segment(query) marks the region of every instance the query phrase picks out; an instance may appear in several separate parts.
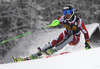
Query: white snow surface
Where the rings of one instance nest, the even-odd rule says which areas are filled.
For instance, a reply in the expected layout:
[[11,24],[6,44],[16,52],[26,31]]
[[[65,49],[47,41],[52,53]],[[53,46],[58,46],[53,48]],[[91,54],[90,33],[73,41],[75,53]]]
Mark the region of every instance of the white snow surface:
[[16,63],[2,64],[0,65],[0,69],[100,69],[100,48],[94,48],[96,49],[86,50],[82,50],[77,52],[66,54],[53,57],[40,59],[32,60],[21,62]]
[[[72,53],[57,56],[53,57],[40,59],[27,61],[23,62],[13,63],[6,64],[2,64],[0,65],[0,69],[26,69],[31,68],[35,69],[33,68],[40,69],[100,69],[100,56],[99,51],[100,53],[100,48],[93,48],[90,50],[85,50],[84,45],[85,39],[84,41],[84,36],[85,35],[81,34],[81,38],[79,44],[76,46],[72,46],[66,45],[63,49],[56,53],[62,52],[66,52],[64,51],[70,52]],[[33,50],[36,50],[37,46],[41,46],[43,47],[45,43],[49,42],[47,41],[52,41],[52,39],[53,39],[59,35],[59,34],[65,30],[65,28],[61,28],[63,29],[58,29],[52,30],[45,34],[43,33],[39,34],[42,36],[37,38],[36,42],[33,41],[30,48],[27,47],[27,45],[29,45],[28,41],[26,44],[24,42],[20,45],[19,46],[12,49],[6,56],[3,60],[3,61],[8,62],[10,62],[12,59],[12,57],[18,55],[16,56],[21,56],[23,54],[24,54],[23,56],[27,56],[33,53]],[[92,24],[86,25],[86,27],[89,33],[90,38],[91,36],[95,30],[99,25],[98,23],[94,23]],[[33,47],[33,43],[36,46],[36,47]],[[27,39],[27,40],[31,40],[32,41],[31,39]],[[27,52],[26,54],[23,53]],[[19,51],[18,52],[18,53],[15,52]],[[41,40],[44,39],[43,41]],[[35,36],[37,37],[37,35]],[[38,45],[37,43],[38,41]],[[26,47],[24,46],[26,45]],[[25,50],[24,48],[25,47]]]

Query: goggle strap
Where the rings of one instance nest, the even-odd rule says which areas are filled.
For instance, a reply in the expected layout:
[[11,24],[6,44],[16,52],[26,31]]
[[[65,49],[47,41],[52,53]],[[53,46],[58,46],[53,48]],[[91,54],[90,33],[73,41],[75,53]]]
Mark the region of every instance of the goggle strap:
[[74,7],[71,11],[72,13],[74,11]]

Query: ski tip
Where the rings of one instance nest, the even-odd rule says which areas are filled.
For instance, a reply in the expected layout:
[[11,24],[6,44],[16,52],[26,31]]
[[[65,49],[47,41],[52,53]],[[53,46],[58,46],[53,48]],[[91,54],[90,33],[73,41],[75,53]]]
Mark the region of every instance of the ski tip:
[[14,62],[18,62],[16,59],[16,57],[12,57],[14,61]]
[[14,59],[17,57],[12,57]]
[[16,62],[26,61],[26,58],[24,58],[12,57],[15,63]]
[[12,57],[13,59],[15,58],[13,57]]
[[15,63],[15,61],[14,57],[12,57],[14,61]]

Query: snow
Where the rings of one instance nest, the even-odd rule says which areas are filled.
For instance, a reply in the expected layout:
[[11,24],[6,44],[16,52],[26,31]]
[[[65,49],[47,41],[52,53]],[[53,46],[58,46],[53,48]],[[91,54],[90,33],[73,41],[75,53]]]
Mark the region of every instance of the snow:
[[36,69],[34,68],[39,69],[100,69],[100,48],[97,48],[89,50],[84,50],[72,53],[61,55],[53,57],[40,59],[32,60],[21,62],[16,63],[2,64],[0,65],[0,69],[30,69],[31,68]]
[[[93,68],[98,69],[100,69],[100,56],[99,51],[100,53],[100,48],[97,48],[93,49],[93,48],[90,50],[85,50],[84,45],[84,36],[85,35],[81,34],[81,38],[79,44],[76,46],[70,46],[68,45],[63,48],[63,49],[58,52],[58,53],[61,52],[67,51],[68,52],[73,52],[71,53],[62,55],[49,58],[45,58],[41,59],[33,60],[22,62],[14,63],[2,64],[0,65],[0,69],[26,69],[31,68],[35,69],[33,68],[40,69],[95,69]],[[63,29],[58,29],[52,30],[47,33],[45,33],[42,31],[41,30],[41,34],[38,34],[42,36],[43,37],[39,37],[40,36],[36,35],[36,39],[37,37],[39,38],[35,41],[37,42],[32,41],[31,39],[27,39],[27,40],[31,40],[32,44],[33,42],[35,46],[37,45],[38,46],[44,46],[48,41],[52,41],[52,39],[53,39],[59,35],[59,34],[65,30],[65,28],[61,28]],[[22,44],[12,49],[13,50],[9,52],[3,60],[6,62],[6,61],[10,61],[12,60],[12,56],[16,56],[16,51],[18,51],[17,54],[17,56],[24,54],[25,54],[26,51],[30,56],[31,52],[32,54],[34,49],[35,51],[37,47],[31,46],[30,48],[27,48],[27,45],[31,44],[27,42],[28,43],[23,42]],[[99,25],[98,23],[94,23],[92,24],[86,25],[86,27],[89,33],[90,38],[92,34]],[[44,38],[44,41],[42,41],[43,40]],[[21,52],[24,51],[23,53]],[[38,45],[37,43],[38,41]],[[26,48],[25,46],[26,44]],[[41,39],[41,42],[40,41]]]

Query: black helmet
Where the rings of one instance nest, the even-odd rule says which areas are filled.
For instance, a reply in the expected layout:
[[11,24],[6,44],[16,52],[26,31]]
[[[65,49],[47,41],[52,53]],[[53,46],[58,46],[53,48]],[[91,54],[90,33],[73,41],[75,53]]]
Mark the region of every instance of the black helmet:
[[72,5],[71,4],[67,4],[63,7],[63,11],[64,15],[68,14],[72,14],[71,17],[67,19],[66,17],[67,21],[68,20],[72,17],[74,13],[74,9]]
[[74,9],[72,5],[70,4],[66,4],[63,8],[63,10],[67,9],[65,10],[70,10]]

